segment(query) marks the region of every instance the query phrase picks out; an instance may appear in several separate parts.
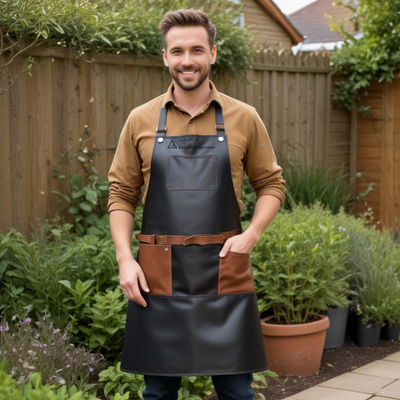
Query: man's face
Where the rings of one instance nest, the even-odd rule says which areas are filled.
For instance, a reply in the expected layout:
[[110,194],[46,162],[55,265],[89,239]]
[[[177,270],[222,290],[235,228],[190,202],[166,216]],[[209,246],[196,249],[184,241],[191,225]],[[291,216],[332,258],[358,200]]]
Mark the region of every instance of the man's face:
[[208,78],[211,69],[211,65],[215,63],[216,57],[216,46],[210,49],[207,32],[205,28],[201,26],[191,26],[185,27],[175,26],[170,29],[166,36],[166,43],[167,49],[163,49],[164,64],[168,67],[171,75],[175,82],[184,90],[193,90],[197,88]]

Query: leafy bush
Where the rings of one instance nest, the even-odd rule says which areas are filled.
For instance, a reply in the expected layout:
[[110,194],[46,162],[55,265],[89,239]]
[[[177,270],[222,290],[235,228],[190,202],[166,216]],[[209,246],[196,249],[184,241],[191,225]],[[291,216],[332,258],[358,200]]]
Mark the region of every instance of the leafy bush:
[[400,322],[400,245],[392,241],[390,233],[386,228],[379,232],[373,222],[373,213],[370,209],[359,217],[349,216],[342,209],[334,218],[341,229],[349,238],[349,249],[347,267],[352,274],[350,281],[351,288],[355,293],[352,306],[355,312],[360,316],[365,324],[377,323],[382,325],[387,322],[391,323]]
[[2,278],[0,282],[2,306],[6,318],[10,318],[15,314],[21,318],[33,310],[41,311],[47,306],[52,314],[56,316],[56,323],[62,323],[62,306],[63,290],[58,281],[67,275],[74,249],[71,245],[71,240],[58,233],[53,233],[53,241],[42,245],[35,241],[29,242],[26,237],[13,228],[5,235],[0,235],[0,246],[2,269]]
[[66,288],[59,282],[67,280],[75,283],[79,278],[82,282],[93,278],[96,291],[100,292],[118,285],[118,270],[115,259],[115,250],[111,238],[104,239],[89,235],[82,237],[64,232],[72,226],[68,224],[67,228],[51,229],[52,240],[45,242],[42,238],[49,236],[44,233],[40,240],[29,242],[24,235],[12,229],[5,235],[0,235],[0,261],[1,265],[0,296],[3,311],[9,319],[15,314],[21,318],[33,311],[40,311],[47,306],[54,317],[57,324],[65,325],[70,310],[63,308]]
[[27,383],[32,372],[40,372],[43,383],[63,385],[78,384],[79,389],[87,392],[87,383],[90,373],[96,369],[101,357],[88,352],[83,348],[76,348],[68,339],[69,328],[62,329],[55,329],[50,319],[50,314],[44,314],[36,323],[34,328],[29,317],[10,327],[8,323],[4,321],[0,328],[0,345],[1,357],[7,359],[7,371],[20,383]]
[[98,351],[106,351],[108,356],[115,356],[120,354],[122,349],[123,336],[126,318],[126,309],[127,301],[119,287],[114,290],[107,289],[105,293],[96,293],[93,298],[93,304],[85,309],[86,318],[90,321],[88,326],[79,325],[79,329],[89,337],[89,347]]
[[127,390],[130,394],[130,398],[137,399],[143,399],[142,393],[145,388],[144,377],[140,374],[127,373],[120,370],[120,362],[118,362],[116,366],[111,366],[104,370],[99,373],[99,382],[105,382],[104,393],[106,396],[111,398],[117,394],[123,395],[127,393]]
[[260,313],[271,308],[277,323],[292,324],[304,323],[313,321],[316,315],[330,307],[345,306],[349,303],[347,297],[350,291],[348,280],[350,276],[346,270],[346,264],[348,248],[348,238],[333,224],[331,212],[323,208],[319,202],[310,208],[303,206],[295,206],[292,213],[285,210],[280,211],[256,244],[251,255]]
[[78,235],[91,234],[100,237],[110,237],[109,217],[107,210],[107,205],[110,186],[108,180],[99,178],[96,170],[93,166],[95,156],[100,152],[93,144],[91,151],[89,144],[92,138],[90,135],[88,126],[86,124],[83,134],[79,139],[78,147],[76,151],[72,150],[65,151],[61,153],[60,172],[57,168],[53,168],[53,175],[62,183],[64,192],[52,191],[57,197],[57,203],[66,202],[69,214],[74,218],[74,225],[75,231]]
[[69,46],[78,50],[80,55],[87,51],[125,53],[141,56],[161,56],[162,42],[158,27],[166,11],[181,8],[199,7],[204,8],[217,28],[217,44],[219,48],[219,56],[214,68],[217,75],[227,71],[234,74],[249,67],[254,50],[248,30],[242,29],[234,23],[241,9],[227,0],[206,1],[170,0],[155,1],[151,0],[98,0],[86,1],[64,0],[61,8],[58,0],[3,0],[0,4],[0,23],[5,35],[17,39],[32,38],[38,43],[43,42],[49,45]]

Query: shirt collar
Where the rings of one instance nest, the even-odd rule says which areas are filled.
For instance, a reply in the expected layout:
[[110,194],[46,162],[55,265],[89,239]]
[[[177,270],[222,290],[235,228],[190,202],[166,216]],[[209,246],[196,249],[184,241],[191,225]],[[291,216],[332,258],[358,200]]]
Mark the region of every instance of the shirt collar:
[[[205,106],[205,110],[210,105],[212,101],[216,101],[221,107],[223,110],[223,102],[221,94],[219,93],[214,84],[212,81],[209,81],[210,88],[211,90],[209,98],[206,105]],[[176,106],[173,95],[174,87],[174,82],[172,82],[169,87],[165,95],[162,103],[162,107],[165,108],[167,104],[171,102]]]

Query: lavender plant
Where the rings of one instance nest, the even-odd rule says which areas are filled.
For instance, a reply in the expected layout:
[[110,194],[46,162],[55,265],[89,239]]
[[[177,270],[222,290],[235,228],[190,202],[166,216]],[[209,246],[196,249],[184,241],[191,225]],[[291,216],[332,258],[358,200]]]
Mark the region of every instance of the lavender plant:
[[89,352],[83,347],[77,347],[69,341],[69,326],[62,330],[54,327],[53,323],[50,319],[51,315],[46,313],[34,324],[29,316],[10,326],[7,321],[3,321],[0,327],[0,358],[7,360],[9,372],[20,384],[28,383],[30,373],[40,372],[43,384],[68,385],[76,384],[80,390],[86,391],[91,387],[87,385],[90,374],[96,370],[98,362],[104,357]]

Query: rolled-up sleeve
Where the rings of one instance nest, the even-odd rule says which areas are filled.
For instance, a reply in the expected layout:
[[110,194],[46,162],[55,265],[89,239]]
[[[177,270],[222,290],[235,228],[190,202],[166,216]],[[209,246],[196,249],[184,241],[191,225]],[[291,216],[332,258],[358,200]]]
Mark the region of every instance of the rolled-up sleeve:
[[286,183],[282,176],[282,169],[278,164],[268,133],[264,124],[256,110],[254,110],[253,118],[250,124],[248,135],[248,145],[244,164],[245,170],[249,178],[249,182],[256,194],[256,200],[263,195],[272,195],[279,198],[282,206],[285,201],[285,187]]
[[107,207],[109,213],[114,210],[123,210],[129,212],[135,217],[135,210],[140,199],[141,189],[143,185],[143,176],[141,170],[141,162],[140,157],[134,142],[134,133],[132,127],[132,111],[124,126],[120,135],[117,147],[108,175],[108,180],[110,184],[109,195]]

